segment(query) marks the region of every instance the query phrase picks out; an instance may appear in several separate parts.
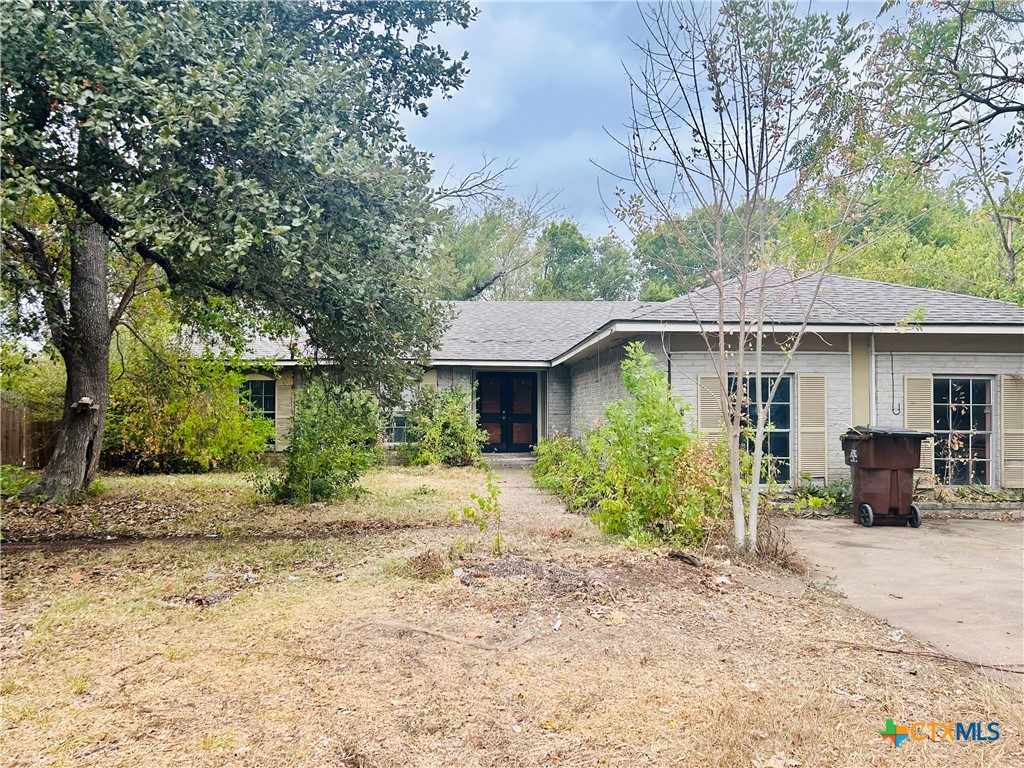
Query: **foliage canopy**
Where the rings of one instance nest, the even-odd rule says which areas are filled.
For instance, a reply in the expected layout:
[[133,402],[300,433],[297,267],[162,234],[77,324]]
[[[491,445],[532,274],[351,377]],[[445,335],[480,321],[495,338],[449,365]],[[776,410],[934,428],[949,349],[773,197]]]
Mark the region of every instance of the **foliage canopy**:
[[[2,140],[3,278],[11,307],[43,309],[17,318],[27,326],[39,321],[69,370],[64,416],[56,453],[35,491],[55,500],[82,487],[94,473],[109,391],[105,378],[110,334],[130,309],[135,293],[149,281],[167,284],[189,323],[237,339],[246,328],[304,329],[312,344],[337,362],[348,382],[394,396],[427,355],[442,327],[445,315],[429,298],[419,275],[436,228],[428,158],[409,144],[399,119],[402,112],[426,113],[426,98],[458,89],[466,73],[465,63],[429,40],[437,26],[467,25],[476,14],[464,0],[398,3],[298,2],[37,2],[8,3],[0,15]],[[96,407],[74,410],[83,397]]]

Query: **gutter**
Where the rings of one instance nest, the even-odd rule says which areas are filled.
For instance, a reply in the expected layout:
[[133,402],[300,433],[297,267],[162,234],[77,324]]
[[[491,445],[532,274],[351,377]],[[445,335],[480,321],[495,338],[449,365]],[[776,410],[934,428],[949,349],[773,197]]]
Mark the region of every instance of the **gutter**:
[[515,360],[471,359],[453,359],[440,358],[429,361],[431,366],[471,367],[476,368],[521,368],[544,369],[552,367],[552,362],[546,361],[528,360],[530,361]]

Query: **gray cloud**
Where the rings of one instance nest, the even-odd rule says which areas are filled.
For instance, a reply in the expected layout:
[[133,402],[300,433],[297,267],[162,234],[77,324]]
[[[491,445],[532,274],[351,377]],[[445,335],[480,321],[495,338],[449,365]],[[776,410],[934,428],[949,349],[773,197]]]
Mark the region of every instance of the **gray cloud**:
[[429,104],[430,113],[426,119],[409,118],[406,122],[413,144],[435,156],[434,167],[442,175],[450,166],[461,175],[480,165],[482,155],[517,161],[518,168],[506,178],[510,194],[525,195],[535,191],[562,190],[557,201],[566,216],[574,217],[590,235],[603,235],[609,231],[598,185],[610,202],[615,181],[593,163],[618,169],[624,165],[623,152],[604,130],[620,136],[629,114],[629,91],[622,61],[635,62],[638,57],[628,36],[639,33],[639,15],[633,3],[511,3],[483,3],[479,19],[466,30],[444,30],[439,42],[453,52],[468,50],[470,72],[464,88],[450,100],[436,99]]

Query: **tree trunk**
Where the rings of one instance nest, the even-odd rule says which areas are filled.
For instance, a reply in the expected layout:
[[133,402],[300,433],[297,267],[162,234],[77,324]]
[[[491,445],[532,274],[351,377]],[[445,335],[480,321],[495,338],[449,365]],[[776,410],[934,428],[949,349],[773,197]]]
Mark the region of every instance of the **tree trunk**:
[[[764,432],[763,424],[768,415],[760,413],[761,408],[759,404],[758,409],[758,425],[755,431],[754,453],[752,459],[752,463],[747,521],[747,536],[746,547],[752,553],[756,553],[757,547],[757,534],[759,511],[762,466],[764,462],[763,448]],[[756,386],[760,387],[760,375]]]
[[745,519],[742,495],[742,486],[740,438],[738,428],[734,429],[730,419],[728,440],[729,440],[728,450],[731,498],[733,515],[734,533],[734,544],[737,549],[742,549],[745,541]]
[[68,326],[53,334],[66,368],[67,379],[62,420],[53,456],[40,477],[23,491],[22,496],[51,503],[60,503],[86,489],[97,471],[109,396],[109,349],[111,337],[107,303],[106,255],[108,240],[102,228],[94,224],[86,224],[71,248]]

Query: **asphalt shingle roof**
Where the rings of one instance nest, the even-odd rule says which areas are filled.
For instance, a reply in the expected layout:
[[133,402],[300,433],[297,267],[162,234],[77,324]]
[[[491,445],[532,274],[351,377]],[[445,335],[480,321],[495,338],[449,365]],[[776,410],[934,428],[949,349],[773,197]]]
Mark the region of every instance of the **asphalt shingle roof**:
[[313,351],[306,341],[305,334],[299,334],[294,337],[284,339],[265,337],[258,337],[250,341],[247,345],[243,357],[250,359],[269,359],[279,361],[295,359],[313,355]]
[[[822,279],[820,292],[811,309],[809,320],[810,324],[835,325],[891,326],[923,310],[922,325],[1024,324],[1024,309],[1014,304],[996,300],[830,274]],[[756,315],[758,289],[763,283],[766,293],[765,316],[768,321],[780,324],[802,323],[818,283],[816,276],[795,279],[790,271],[777,269],[753,273],[747,278],[747,320]],[[719,290],[711,287],[697,290],[677,299],[655,305],[649,309],[635,313],[630,319],[647,321],[716,323],[719,315]],[[724,285],[726,320],[735,322],[739,317],[741,292],[739,280]]]
[[653,305],[639,302],[583,301],[471,301],[453,303],[455,319],[443,338],[441,349],[433,355],[436,360],[486,360],[520,362],[549,361],[585,338],[610,321],[632,316],[633,312]]
[[[611,322],[718,323],[719,290],[712,287],[697,290],[677,299],[659,303],[595,301],[484,301],[453,302],[454,318],[433,358],[448,361],[484,361],[518,363],[551,361]],[[1019,325],[1024,346],[1024,308],[1008,302],[837,275],[826,275],[808,321],[814,325],[859,325],[869,327],[890,326],[917,316],[923,309],[922,325]],[[818,280],[812,276],[795,280],[788,270],[778,269],[750,274],[747,283],[748,320],[753,319],[757,304],[757,286],[764,285],[767,298],[765,316],[769,323],[786,324],[802,323]],[[286,360],[294,357],[288,341],[259,337],[251,342],[246,356]],[[736,322],[739,312],[740,283],[733,281],[725,284],[726,321]],[[298,355],[309,354],[302,337],[297,338]]]

